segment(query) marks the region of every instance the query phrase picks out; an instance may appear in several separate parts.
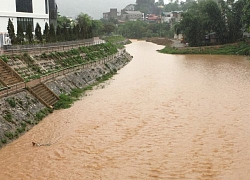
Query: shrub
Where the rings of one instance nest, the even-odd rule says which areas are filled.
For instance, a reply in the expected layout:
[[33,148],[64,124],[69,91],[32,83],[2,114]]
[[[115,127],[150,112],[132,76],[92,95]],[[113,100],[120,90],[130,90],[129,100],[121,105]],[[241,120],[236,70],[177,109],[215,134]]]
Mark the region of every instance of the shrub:
[[5,139],[1,139],[1,142],[4,144],[8,143],[7,142],[7,140]]
[[41,58],[47,58],[47,56],[45,52],[41,54]]
[[9,122],[12,122],[12,114],[9,112],[8,112],[4,115],[4,119]]
[[6,100],[12,108],[15,108],[16,107],[16,103],[14,98],[9,98]]
[[54,109],[66,109],[71,107],[71,105],[73,102],[74,101],[73,98],[72,98],[69,96],[65,94],[61,94],[60,96],[60,100],[54,105]]
[[79,98],[84,91],[83,90],[79,88],[74,88],[76,89],[72,89],[70,96],[75,98]]
[[6,64],[8,62],[8,58],[5,56],[1,56],[0,59],[2,59]]
[[25,132],[25,128],[23,127],[19,127],[18,129],[17,127],[17,132],[21,134],[21,133]]
[[31,125],[32,124],[31,120],[24,120],[27,124]]
[[46,115],[40,111],[41,112],[36,113],[35,116],[35,120],[37,121],[41,121],[45,116],[46,118]]
[[5,132],[4,134],[8,139],[12,140],[14,138],[14,134],[11,132]]

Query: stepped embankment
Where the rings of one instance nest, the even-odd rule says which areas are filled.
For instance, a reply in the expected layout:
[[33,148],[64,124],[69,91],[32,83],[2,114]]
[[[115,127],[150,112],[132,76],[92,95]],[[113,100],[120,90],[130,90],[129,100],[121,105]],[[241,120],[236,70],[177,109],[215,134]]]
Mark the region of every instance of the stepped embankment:
[[66,96],[71,94],[76,89],[83,89],[98,82],[103,77],[105,77],[110,74],[114,74],[128,63],[132,58],[126,51],[125,49],[118,49],[110,43],[101,44],[85,47],[81,47],[63,52],[52,52],[33,55],[25,54],[6,56],[0,56],[0,61],[3,61],[8,67],[8,71],[10,69],[18,75],[22,81],[10,86],[6,86],[3,82],[0,87],[0,147],[1,147],[19,137],[41,121],[44,117],[53,112],[55,106],[62,95]]

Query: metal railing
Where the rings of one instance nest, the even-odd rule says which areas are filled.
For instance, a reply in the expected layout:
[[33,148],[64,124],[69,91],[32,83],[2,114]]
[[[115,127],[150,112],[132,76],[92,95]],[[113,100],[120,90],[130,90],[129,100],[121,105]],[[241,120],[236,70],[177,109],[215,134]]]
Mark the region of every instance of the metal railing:
[[10,49],[4,50],[1,52],[6,55],[12,55],[24,53],[35,54],[48,53],[57,51],[58,52],[70,50],[76,48],[78,48],[84,46],[91,46],[104,43],[106,42],[102,40],[96,40],[89,42],[90,41],[82,42],[75,42],[75,44],[71,44],[59,45],[44,46],[36,47],[37,46],[26,48],[14,49]]

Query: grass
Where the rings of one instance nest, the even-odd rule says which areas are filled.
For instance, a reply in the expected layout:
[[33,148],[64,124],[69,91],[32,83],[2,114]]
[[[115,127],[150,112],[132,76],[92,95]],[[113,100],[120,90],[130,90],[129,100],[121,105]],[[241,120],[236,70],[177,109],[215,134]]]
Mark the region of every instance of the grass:
[[65,94],[65,93],[60,95],[59,97],[60,97],[59,101],[54,105],[54,109],[58,110],[59,109],[66,109],[71,107],[73,103],[74,102],[80,98],[86,91],[93,90],[93,87],[97,86],[97,85],[106,81],[110,79],[116,72],[115,70],[114,72],[112,72],[102,76],[102,77],[96,79],[96,82],[82,89],[78,88],[72,89],[71,93],[69,94]]
[[5,139],[1,139],[2,144],[6,144],[7,143],[7,139],[3,138]]
[[127,44],[131,43],[132,42],[122,36],[108,36],[102,39],[104,39],[104,40],[110,43],[115,44],[118,49],[120,49],[124,48],[124,45]]
[[5,132],[4,134],[8,139],[12,140],[14,138],[14,134],[11,132]]
[[60,97],[60,100],[54,105],[54,109],[65,109],[70,108],[73,102],[75,101],[73,99],[70,95],[62,94],[58,97]]
[[13,115],[9,112],[5,112],[7,113],[3,116],[6,121],[13,123],[12,116]]
[[245,42],[241,42],[236,44],[232,44],[217,46],[207,46],[199,47],[191,48],[193,47],[185,48],[177,48],[167,47],[167,45],[164,49],[160,50],[159,51],[159,52],[169,54],[205,54],[224,55],[250,55],[250,44],[249,44]]
[[6,64],[8,61],[8,60],[7,56],[4,55],[0,57],[0,59],[2,59]]
[[53,112],[54,111],[48,108],[46,108],[42,110],[35,114],[35,121],[40,121],[44,118],[49,114]]
[[16,103],[14,98],[10,98],[6,99],[6,100],[12,108],[15,108],[16,107]]

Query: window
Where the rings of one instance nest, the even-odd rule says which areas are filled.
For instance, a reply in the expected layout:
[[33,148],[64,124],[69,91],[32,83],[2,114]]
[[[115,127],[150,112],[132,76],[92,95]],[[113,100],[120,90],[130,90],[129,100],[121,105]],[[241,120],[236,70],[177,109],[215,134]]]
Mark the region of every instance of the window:
[[22,28],[24,32],[26,32],[28,25],[31,24],[32,30],[33,32],[34,30],[33,18],[26,18],[18,17],[17,19],[17,23],[18,27],[20,25]]
[[48,14],[48,0],[45,0],[45,13]]
[[16,0],[16,12],[22,12],[33,13],[33,7],[32,0]]

